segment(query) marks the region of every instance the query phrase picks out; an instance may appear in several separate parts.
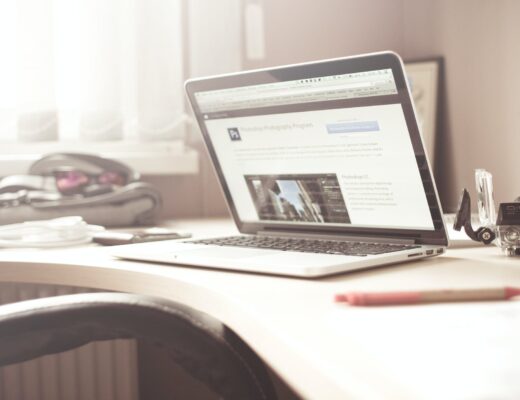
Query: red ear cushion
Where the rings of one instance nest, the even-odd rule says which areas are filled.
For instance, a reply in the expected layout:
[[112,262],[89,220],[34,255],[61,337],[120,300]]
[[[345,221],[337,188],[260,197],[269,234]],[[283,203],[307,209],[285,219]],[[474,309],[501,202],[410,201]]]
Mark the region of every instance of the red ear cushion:
[[48,176],[53,175],[53,171],[59,169],[66,168],[83,171],[88,174],[101,174],[105,171],[111,171],[116,172],[126,177],[127,182],[132,182],[140,179],[139,173],[128,166],[116,160],[104,158],[94,154],[76,153],[53,153],[45,156],[33,163],[29,169],[29,174],[34,175],[41,175]]

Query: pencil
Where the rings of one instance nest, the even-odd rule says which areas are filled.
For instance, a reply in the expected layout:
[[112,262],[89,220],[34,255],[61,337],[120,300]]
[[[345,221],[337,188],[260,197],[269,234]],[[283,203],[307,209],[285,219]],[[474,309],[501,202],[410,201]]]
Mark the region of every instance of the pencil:
[[416,291],[382,292],[353,292],[342,294],[338,294],[334,297],[336,302],[345,302],[354,306],[369,306],[392,305],[415,304],[445,302],[493,301],[508,300],[516,296],[520,295],[520,288],[512,287],[504,287],[502,288],[459,289]]

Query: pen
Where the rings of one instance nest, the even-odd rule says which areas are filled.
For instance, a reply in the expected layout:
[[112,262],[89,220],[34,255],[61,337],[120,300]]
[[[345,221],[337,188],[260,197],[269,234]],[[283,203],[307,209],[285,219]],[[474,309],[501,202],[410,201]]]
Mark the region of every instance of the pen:
[[336,302],[345,302],[355,306],[403,305],[406,304],[414,304],[444,302],[488,301],[499,300],[508,300],[513,297],[520,295],[520,288],[510,287],[504,287],[502,288],[460,289],[444,290],[411,291],[393,292],[353,292],[342,294],[338,294],[334,297]]

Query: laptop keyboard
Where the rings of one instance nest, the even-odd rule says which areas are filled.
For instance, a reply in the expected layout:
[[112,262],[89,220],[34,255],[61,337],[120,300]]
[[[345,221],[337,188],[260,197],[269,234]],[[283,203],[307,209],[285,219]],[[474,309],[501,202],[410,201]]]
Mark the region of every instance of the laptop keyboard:
[[310,253],[316,253],[353,256],[360,256],[375,255],[418,248],[418,245],[407,245],[380,243],[358,242],[351,242],[328,240],[301,239],[263,236],[232,236],[228,237],[201,240],[189,241],[189,243],[224,246],[230,246],[259,248]]

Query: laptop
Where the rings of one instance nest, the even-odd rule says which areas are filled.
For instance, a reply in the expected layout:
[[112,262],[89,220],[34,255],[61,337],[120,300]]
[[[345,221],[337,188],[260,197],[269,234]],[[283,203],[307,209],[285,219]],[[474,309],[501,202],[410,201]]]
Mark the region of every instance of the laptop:
[[393,51],[230,74],[186,81],[186,90],[231,213],[241,235],[226,237],[124,246],[117,249],[115,255],[122,258],[171,264],[303,277],[316,277],[435,256],[444,252],[448,242],[437,192],[419,130],[401,59]]

